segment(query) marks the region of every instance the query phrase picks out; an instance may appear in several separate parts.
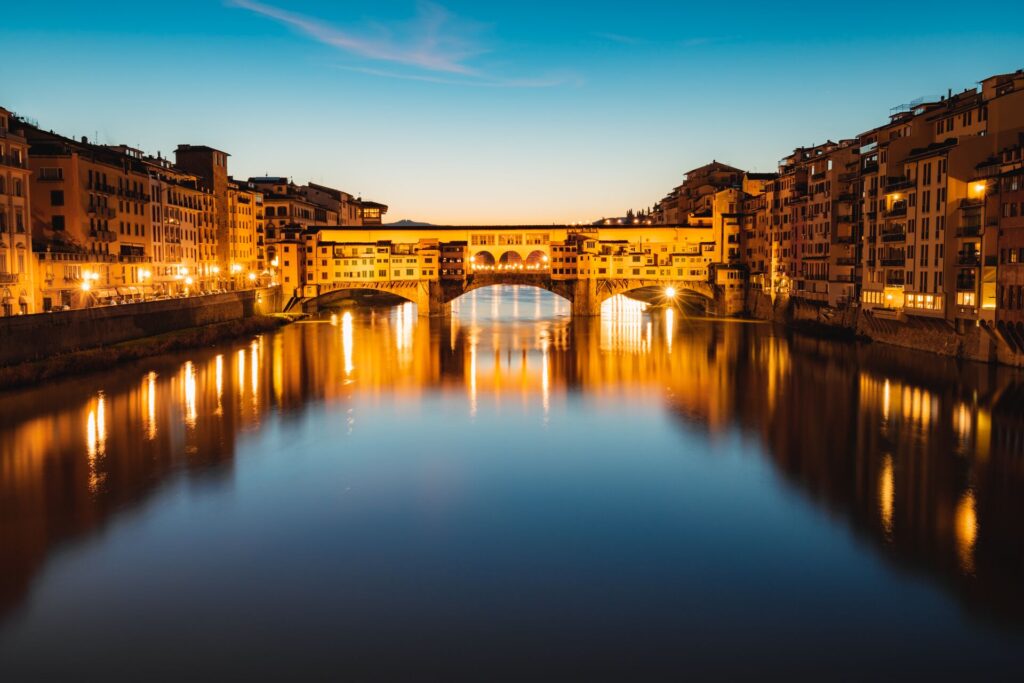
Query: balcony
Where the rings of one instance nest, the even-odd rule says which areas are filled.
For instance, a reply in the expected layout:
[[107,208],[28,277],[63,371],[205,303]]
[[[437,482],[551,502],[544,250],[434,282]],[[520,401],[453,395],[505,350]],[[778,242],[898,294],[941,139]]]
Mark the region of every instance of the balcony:
[[115,195],[117,192],[116,188],[110,185],[103,184],[94,182],[94,183],[88,185],[88,189],[95,192],[103,194],[111,195]]
[[880,259],[881,265],[884,267],[901,267],[905,266],[906,260],[905,256],[887,256]]
[[15,273],[0,272],[0,285],[6,285],[17,284],[19,280],[19,275]]
[[835,260],[836,265],[841,266],[856,266],[857,262],[857,259],[853,257],[840,257]]
[[905,284],[905,278],[904,273],[901,269],[901,271],[888,273],[886,280],[886,286],[901,286]]
[[136,264],[145,263],[152,263],[152,257],[138,254],[123,254],[119,256],[119,261],[122,263]]
[[112,219],[116,217],[116,213],[112,208],[93,205],[90,205],[87,210],[88,214],[99,218]]
[[866,174],[877,173],[879,169],[878,162],[868,162],[863,165],[862,172]]
[[838,180],[842,183],[846,183],[856,181],[859,175],[857,172],[848,172],[840,174]]
[[852,215],[837,215],[837,223],[853,223],[854,219]]
[[90,238],[104,242],[113,242],[117,240],[117,236],[115,232],[108,230],[94,230],[90,232]]
[[856,238],[852,235],[838,235],[835,239],[836,244],[846,244],[848,245],[856,243]]
[[956,287],[957,291],[975,291],[976,287],[976,278],[972,277],[965,277],[961,276],[956,278]]
[[959,252],[957,259],[957,264],[966,267],[975,267],[980,266],[980,252]]
[[908,189],[912,188],[916,185],[914,181],[905,177],[888,177],[886,183],[886,192],[892,192],[904,189]]
[[119,195],[127,199],[137,201],[147,202],[150,200],[150,196],[140,191],[126,190],[118,190]]
[[907,208],[906,203],[901,202],[893,205],[893,207],[886,211],[884,215],[885,218],[890,218],[905,217],[907,214]]
[[858,199],[857,195],[851,192],[844,192],[839,194],[837,198],[839,202],[854,202]]
[[853,275],[845,274],[833,274],[830,281],[840,283],[853,283],[855,280]]
[[984,200],[979,198],[965,198],[960,201],[959,208],[962,210],[982,207],[984,204]]
[[975,238],[980,236],[981,232],[981,227],[980,223],[976,224],[971,224],[961,225],[957,230],[956,235],[959,238]]
[[883,242],[902,242],[906,241],[906,232],[903,228],[896,230],[883,230],[881,236]]

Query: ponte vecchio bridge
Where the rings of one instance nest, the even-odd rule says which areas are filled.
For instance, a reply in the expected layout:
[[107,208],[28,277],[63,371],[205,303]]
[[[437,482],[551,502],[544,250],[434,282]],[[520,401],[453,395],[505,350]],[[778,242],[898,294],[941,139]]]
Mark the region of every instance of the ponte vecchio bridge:
[[602,303],[613,296],[642,291],[662,297],[690,296],[703,298],[715,313],[727,315],[742,311],[745,288],[744,271],[737,265],[739,244],[735,228],[710,225],[673,227],[651,226],[497,226],[444,227],[314,228],[271,245],[289,308],[312,310],[362,290],[385,292],[416,303],[420,315],[439,316],[449,314],[451,301],[472,290],[493,285],[522,285],[543,288],[570,301],[573,315],[599,316]]

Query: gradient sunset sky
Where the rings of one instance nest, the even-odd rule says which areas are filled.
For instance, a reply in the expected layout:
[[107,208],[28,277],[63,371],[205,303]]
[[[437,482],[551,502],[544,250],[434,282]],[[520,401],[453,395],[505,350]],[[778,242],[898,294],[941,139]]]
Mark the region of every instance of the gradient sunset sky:
[[680,181],[685,171],[715,158],[750,170],[769,171],[794,147],[851,136],[884,122],[891,106],[972,86],[983,77],[1024,67],[1024,13],[1019,2],[960,3],[934,2],[785,3],[591,2],[330,2],[311,0],[6,3],[0,23],[0,104],[59,132],[170,153],[178,143],[207,144],[231,153],[230,172],[237,177],[270,174],[331,185],[391,205],[388,220],[414,219],[440,223],[538,223],[587,221],[649,206]]

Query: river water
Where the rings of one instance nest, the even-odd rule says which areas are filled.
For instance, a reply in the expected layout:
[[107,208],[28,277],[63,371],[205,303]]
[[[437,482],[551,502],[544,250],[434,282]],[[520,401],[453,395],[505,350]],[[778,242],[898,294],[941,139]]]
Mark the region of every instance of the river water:
[[1024,378],[1022,374],[896,350],[789,336],[763,324],[704,320],[617,299],[599,320],[570,321],[566,303],[538,290],[503,287],[467,294],[446,322],[419,320],[413,307],[340,310],[237,344],[151,360],[0,397],[0,665],[3,679],[145,680],[208,677],[282,678],[314,673],[336,678],[666,677],[735,678],[779,674],[858,678],[1016,676],[1024,663]]

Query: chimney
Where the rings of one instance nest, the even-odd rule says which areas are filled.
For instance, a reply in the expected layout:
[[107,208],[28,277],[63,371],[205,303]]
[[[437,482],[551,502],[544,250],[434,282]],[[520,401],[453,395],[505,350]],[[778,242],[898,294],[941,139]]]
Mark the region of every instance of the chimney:
[[88,140],[87,136],[82,136],[81,138],[81,142],[84,144],[88,144],[89,141]]

